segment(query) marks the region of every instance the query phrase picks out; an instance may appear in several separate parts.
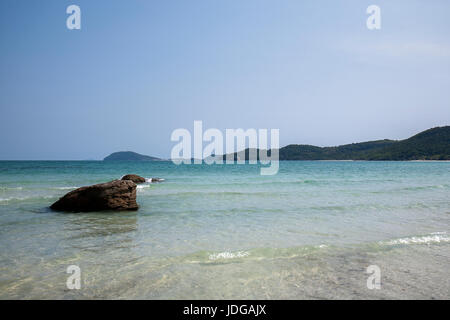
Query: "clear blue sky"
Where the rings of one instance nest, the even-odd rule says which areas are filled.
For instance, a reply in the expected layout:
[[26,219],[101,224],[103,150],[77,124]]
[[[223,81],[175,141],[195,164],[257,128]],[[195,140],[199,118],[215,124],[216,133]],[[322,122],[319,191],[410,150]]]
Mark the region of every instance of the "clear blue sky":
[[[446,0],[328,0],[218,0],[164,1],[44,0],[40,1],[2,0],[0,4],[0,159],[100,159],[114,151],[130,150],[154,156],[169,157],[172,146],[169,135],[176,127],[192,130],[193,120],[203,120],[204,128],[280,128],[280,144],[302,143],[324,146],[387,138],[403,139],[430,127],[450,124],[450,1]],[[366,28],[366,8],[372,4],[380,5],[382,12],[382,30],[372,32]],[[82,13],[82,30],[66,29],[66,7],[71,4],[80,5]]]

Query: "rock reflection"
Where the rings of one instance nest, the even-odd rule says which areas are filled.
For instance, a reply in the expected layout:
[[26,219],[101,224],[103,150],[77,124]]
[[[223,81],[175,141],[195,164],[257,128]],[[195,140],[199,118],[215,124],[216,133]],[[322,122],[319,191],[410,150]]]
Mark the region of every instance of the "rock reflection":
[[134,247],[134,239],[137,228],[137,212],[115,212],[111,213],[67,214],[69,217],[64,225],[65,240],[67,241],[66,245],[75,248],[87,250],[101,251],[107,248],[129,248]]

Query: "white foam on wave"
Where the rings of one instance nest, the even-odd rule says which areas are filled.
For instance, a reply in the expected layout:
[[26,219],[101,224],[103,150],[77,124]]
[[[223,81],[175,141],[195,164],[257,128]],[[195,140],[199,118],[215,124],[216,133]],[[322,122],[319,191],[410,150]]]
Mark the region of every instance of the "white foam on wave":
[[22,187],[0,187],[0,190],[21,190],[24,188]]
[[[146,178],[146,182],[149,183],[153,183],[153,179],[155,178]],[[156,177],[155,182],[161,182],[166,180],[161,178],[157,178]]]
[[212,260],[229,259],[240,258],[245,257],[249,255],[249,252],[244,251],[232,252],[224,251],[226,252],[222,252],[214,254],[209,255],[209,259]]
[[19,201],[22,201],[34,198],[32,197],[9,197],[7,198],[0,198],[0,202]]
[[380,244],[391,245],[398,245],[405,244],[403,245],[414,244],[428,244],[446,242],[450,242],[450,237],[445,233],[447,232],[436,232],[434,233],[429,234],[431,235],[419,236],[409,237],[397,239],[392,240],[384,242],[380,242]]
[[141,190],[146,188],[150,188],[150,185],[146,184],[148,185],[139,185],[135,186],[138,188],[136,189],[141,189]]
[[56,197],[52,196],[48,195],[49,196],[38,196],[20,197],[16,197],[0,198],[0,203],[12,201],[23,201],[35,199],[35,200],[42,199],[52,199]]

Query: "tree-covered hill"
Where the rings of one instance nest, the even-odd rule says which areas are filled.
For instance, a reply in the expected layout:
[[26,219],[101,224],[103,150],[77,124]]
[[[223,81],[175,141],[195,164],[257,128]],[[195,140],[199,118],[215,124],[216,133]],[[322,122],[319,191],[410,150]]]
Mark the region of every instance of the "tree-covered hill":
[[154,161],[161,160],[158,158],[139,154],[134,152],[128,151],[123,151],[119,152],[116,152],[104,158],[104,161]]
[[289,145],[280,149],[279,154],[280,160],[346,160],[360,158],[361,155],[369,151],[380,150],[395,143],[395,141],[389,140],[377,140],[379,141],[374,141],[344,145],[336,147],[319,147],[307,145]]
[[443,127],[437,127],[422,132],[408,139],[402,140],[379,150],[373,150],[361,156],[362,159],[373,160],[450,160],[450,126]]
[[[403,140],[381,140],[350,144],[334,147],[320,147],[309,145],[289,145],[279,149],[279,159],[282,160],[450,160],[450,126],[443,126],[430,129],[417,134],[410,138]],[[249,151],[248,148],[245,152],[246,159],[248,159]],[[237,154],[235,153],[233,158],[237,159]]]

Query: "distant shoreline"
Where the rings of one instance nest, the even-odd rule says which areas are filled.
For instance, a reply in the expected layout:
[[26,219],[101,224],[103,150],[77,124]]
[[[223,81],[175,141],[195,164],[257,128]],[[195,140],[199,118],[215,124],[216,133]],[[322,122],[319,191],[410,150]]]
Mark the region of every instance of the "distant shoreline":
[[[147,161],[137,160],[118,160],[114,161],[94,160],[0,160],[0,162],[89,162],[112,163],[124,163],[128,162],[139,163],[147,163],[170,162],[174,162],[170,159],[162,159],[160,160]],[[428,162],[432,163],[441,162],[450,162],[450,160],[363,160],[359,159],[351,160],[329,159],[323,160],[319,159],[313,160],[295,160],[297,159],[289,160],[284,159],[282,160],[273,160],[271,161],[288,162],[292,162],[296,161],[301,162]],[[224,165],[226,164],[224,160]],[[238,161],[233,161],[236,163]]]

